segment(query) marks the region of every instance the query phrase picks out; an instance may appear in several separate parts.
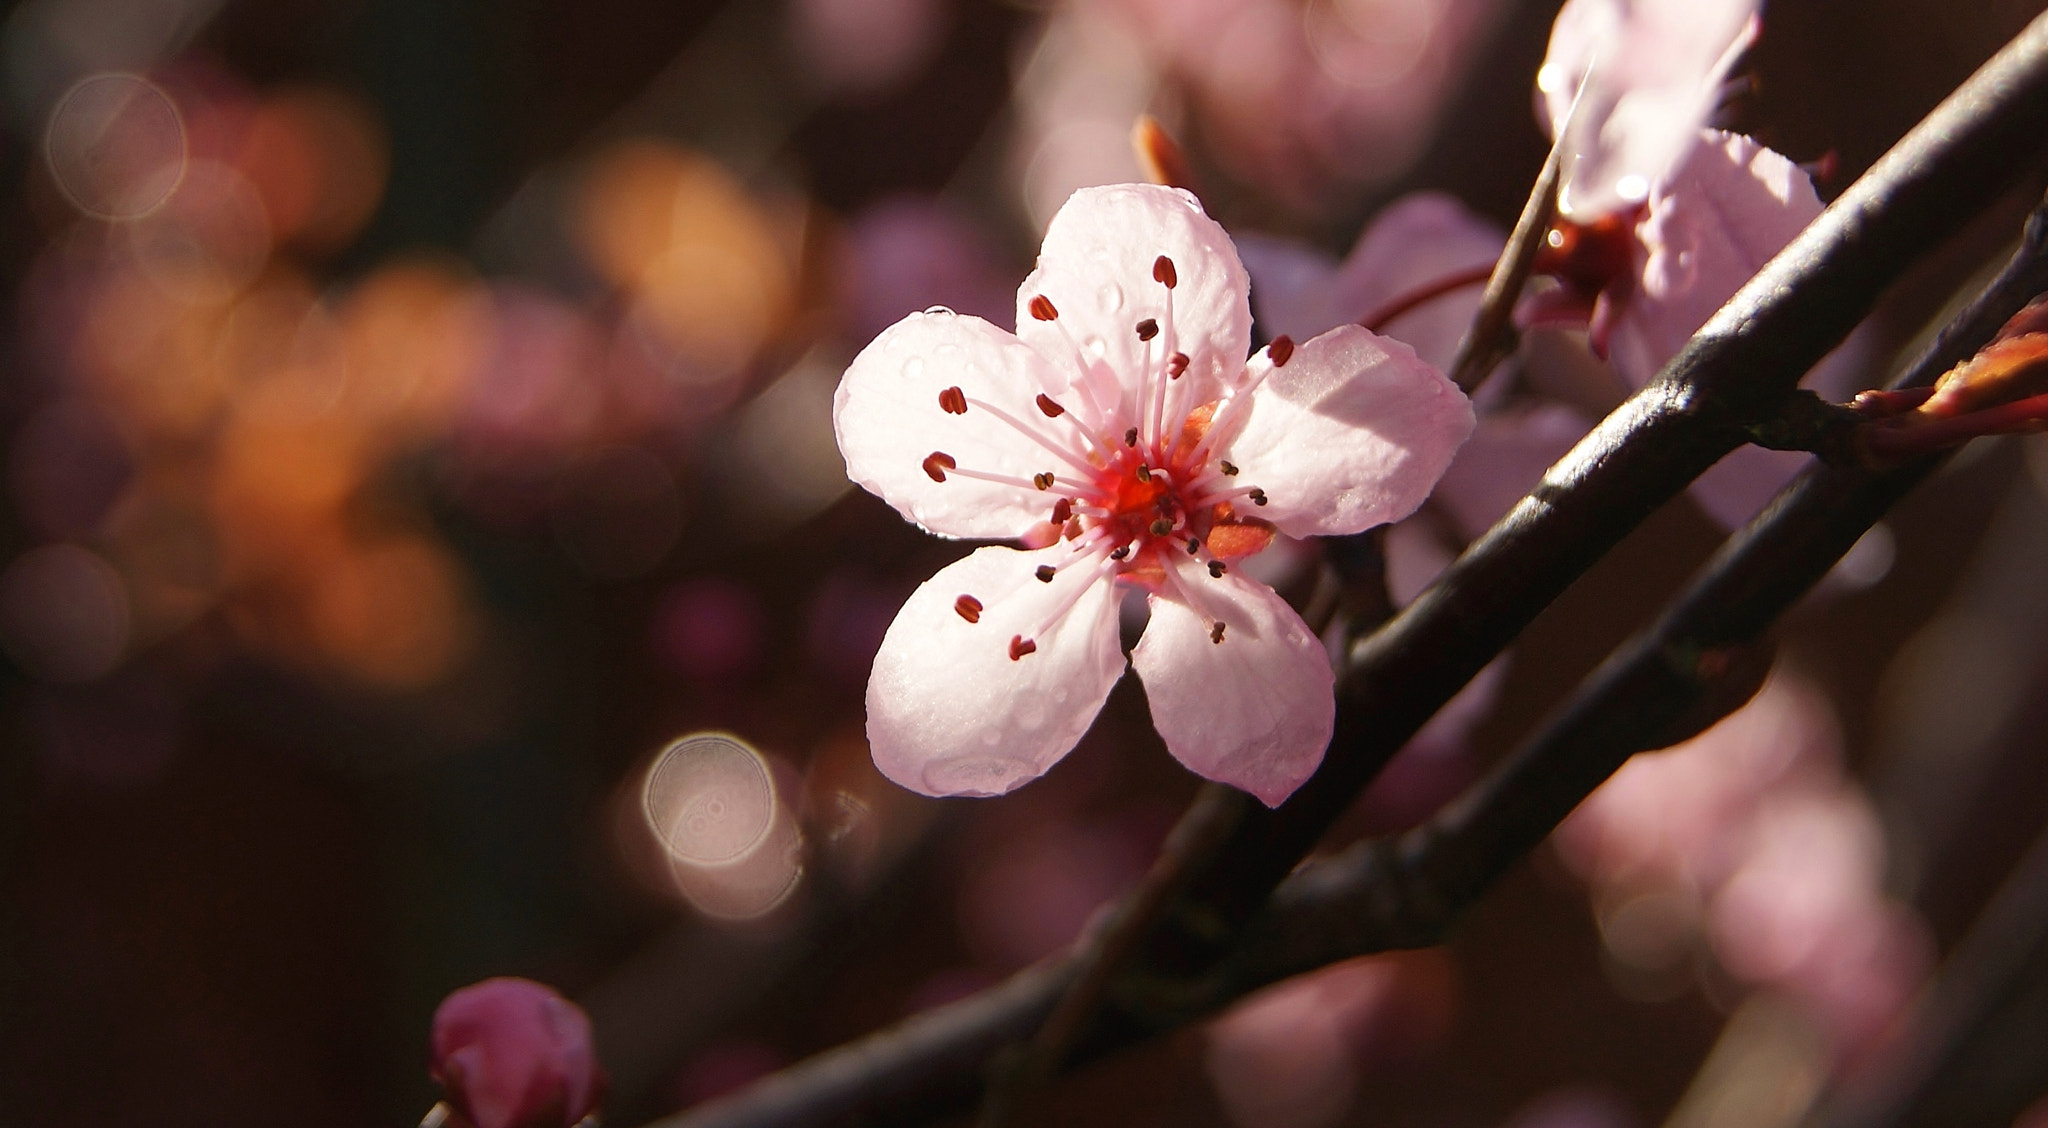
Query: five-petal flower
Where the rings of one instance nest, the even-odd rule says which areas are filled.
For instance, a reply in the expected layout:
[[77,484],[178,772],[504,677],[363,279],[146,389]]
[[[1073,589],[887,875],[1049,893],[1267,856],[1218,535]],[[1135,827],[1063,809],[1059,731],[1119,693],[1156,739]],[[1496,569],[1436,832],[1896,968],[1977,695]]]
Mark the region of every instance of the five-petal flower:
[[1152,617],[1132,657],[1166,747],[1189,768],[1278,804],[1315,770],[1334,717],[1331,664],[1319,639],[1276,594],[1230,566],[1267,545],[1276,530],[1294,536],[1348,534],[1408,515],[1420,504],[1474,424],[1466,397],[1408,348],[1350,326],[1298,345],[1282,336],[1250,358],[1249,282],[1228,237],[1187,192],[1143,184],[1078,191],[1052,220],[1037,267],[1019,291],[1018,334],[940,308],[912,315],[879,335],[849,367],[834,401],[834,423],[850,477],[932,532],[951,537],[1022,540],[1035,548],[983,547],[937,574],[914,593],[885,636],[868,685],[868,737],[878,768],[902,785],[930,795],[1001,794],[1046,771],[1083,736],[1125,666],[1118,639],[1119,582],[1147,591]]

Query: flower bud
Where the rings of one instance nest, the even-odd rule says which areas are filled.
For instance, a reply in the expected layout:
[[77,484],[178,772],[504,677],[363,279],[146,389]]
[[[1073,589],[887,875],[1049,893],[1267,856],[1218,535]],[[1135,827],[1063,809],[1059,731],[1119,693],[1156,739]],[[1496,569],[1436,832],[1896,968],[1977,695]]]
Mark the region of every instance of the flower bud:
[[579,1007],[545,985],[521,978],[488,979],[453,992],[438,1007],[432,1023],[430,1074],[443,1087],[452,1118],[470,1128],[570,1128],[593,1116],[603,1097],[607,1079],[595,1056],[589,1019]]

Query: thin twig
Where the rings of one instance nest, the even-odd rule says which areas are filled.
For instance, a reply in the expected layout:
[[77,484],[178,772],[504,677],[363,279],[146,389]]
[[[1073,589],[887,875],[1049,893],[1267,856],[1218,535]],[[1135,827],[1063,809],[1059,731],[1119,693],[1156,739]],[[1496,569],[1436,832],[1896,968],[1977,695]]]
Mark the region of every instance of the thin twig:
[[1072,976],[1052,1012],[1039,1027],[1014,1065],[990,1085],[980,1120],[982,1128],[1000,1128],[1018,1113],[1033,1089],[1055,1073],[1085,1027],[1098,1011],[1112,974],[1156,922],[1163,907],[1182,889],[1188,876],[1221,844],[1252,801],[1237,789],[1214,783],[1204,786],[1163,845],[1158,858],[1138,887],[1125,896],[1071,958]]
[[1554,142],[1505,246],[1487,282],[1473,325],[1462,340],[1448,375],[1467,394],[1474,392],[1503,357],[1513,350],[1508,338],[1513,308],[1529,278],[1556,211],[1557,188],[1560,176],[1562,129]]

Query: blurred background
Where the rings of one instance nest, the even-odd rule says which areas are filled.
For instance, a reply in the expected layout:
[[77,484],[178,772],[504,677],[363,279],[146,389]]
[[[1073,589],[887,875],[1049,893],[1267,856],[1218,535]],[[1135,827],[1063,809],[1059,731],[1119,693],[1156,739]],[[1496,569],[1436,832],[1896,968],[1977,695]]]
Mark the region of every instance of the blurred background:
[[[1410,190],[1440,189],[1505,227],[1544,156],[1530,88],[1557,5],[1549,0],[518,0],[23,0],[0,24],[0,282],[4,287],[0,532],[0,1124],[412,1125],[436,1098],[423,1070],[428,1016],[447,991],[492,974],[540,977],[586,1004],[615,1083],[610,1124],[633,1125],[1000,978],[1057,949],[1145,867],[1196,782],[1165,755],[1128,678],[1081,747],[1046,779],[1001,800],[930,802],[881,780],[863,744],[862,691],[875,646],[905,596],[958,553],[846,483],[829,422],[837,376],[868,338],[909,311],[941,303],[1006,325],[1045,221],[1074,187],[1140,178],[1129,130],[1148,111],[1187,145],[1210,211],[1229,226],[1342,256],[1371,215]],[[2037,439],[1980,443],[1910,499],[1786,625],[1776,676],[1754,705],[1685,749],[1641,758],[1472,913],[1450,946],[1357,961],[1268,991],[1220,1020],[1083,1072],[1054,1098],[1061,1122],[1267,1126],[1785,1124],[1869,1056],[2044,823],[2048,446]],[[1798,161],[1834,160],[1830,198],[2041,8],[2035,0],[1813,0],[1770,8],[1739,124]],[[1546,613],[1457,722],[1399,758],[1339,836],[1412,825],[1496,758],[1712,551],[1722,530],[1681,498]],[[1876,356],[1898,348],[2013,238],[2029,200],[2019,191],[1893,290],[1870,328]],[[1298,595],[1314,587],[1311,549],[1274,565]]]

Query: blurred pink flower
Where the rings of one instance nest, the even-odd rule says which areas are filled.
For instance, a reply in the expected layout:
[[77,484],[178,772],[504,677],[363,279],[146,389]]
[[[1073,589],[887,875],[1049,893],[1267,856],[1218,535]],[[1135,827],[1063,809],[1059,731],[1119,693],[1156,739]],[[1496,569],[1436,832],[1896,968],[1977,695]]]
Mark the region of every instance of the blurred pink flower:
[[595,1112],[603,1097],[607,1079],[595,1056],[589,1020],[582,1010],[547,986],[525,979],[502,977],[483,981],[453,992],[438,1006],[432,1023],[430,1073],[443,1087],[449,1106],[474,1128],[570,1128]]
[[1495,18],[1497,0],[1332,0],[1308,5],[1291,0],[1092,0],[1088,6],[1113,12],[1132,28],[1134,41],[1186,89],[1214,157],[1233,174],[1278,195],[1296,207],[1322,209],[1355,185],[1387,181],[1407,169],[1426,145],[1445,96],[1475,55],[1469,48]]
[[838,278],[854,342],[864,345],[901,316],[901,311],[943,305],[958,312],[991,319],[1009,317],[1010,291],[997,267],[997,253],[989,236],[964,213],[932,198],[903,195],[870,206],[850,219]]
[[1263,548],[1274,531],[1296,536],[1349,533],[1406,516],[1418,506],[1472,426],[1471,406],[1443,376],[1404,347],[1348,326],[1298,346],[1283,337],[1246,363],[1251,327],[1247,277],[1226,234],[1186,192],[1141,184],[1081,190],[1052,220],[1037,268],[1019,292],[1018,335],[943,309],[913,315],[883,333],[851,365],[835,398],[835,426],[850,478],[942,536],[1027,539],[1036,549],[981,548],[919,587],[886,634],[868,685],[868,734],[877,765],[889,778],[927,795],[999,794],[1043,773],[1079,741],[1125,666],[1117,632],[1118,579],[1148,591],[1152,618],[1132,658],[1169,751],[1196,772],[1278,804],[1315,770],[1333,724],[1332,673],[1321,642],[1269,588],[1238,576],[1227,563]]

